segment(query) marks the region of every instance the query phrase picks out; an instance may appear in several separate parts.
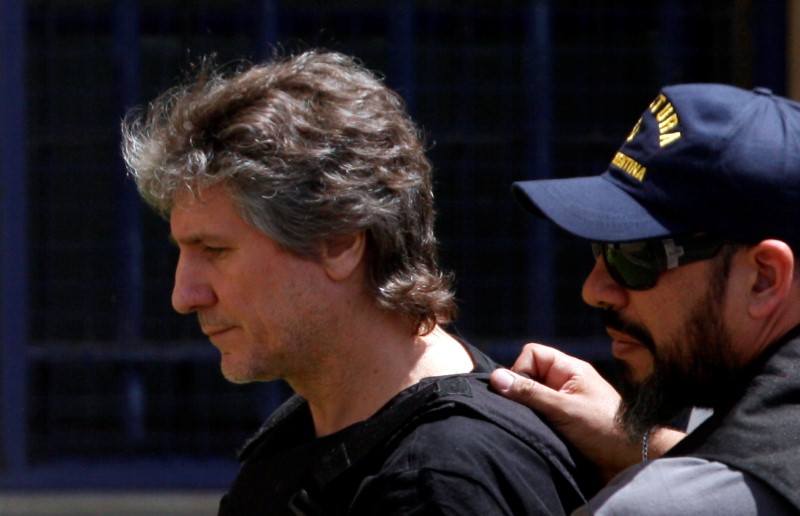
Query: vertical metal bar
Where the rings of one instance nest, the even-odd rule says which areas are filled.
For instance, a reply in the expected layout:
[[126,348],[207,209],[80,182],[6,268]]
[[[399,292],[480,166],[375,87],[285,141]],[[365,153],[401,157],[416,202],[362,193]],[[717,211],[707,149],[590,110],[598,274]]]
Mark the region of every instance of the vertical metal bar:
[[279,19],[278,0],[254,0],[256,16],[255,17],[256,22],[254,39],[256,48],[255,52],[256,56],[259,60],[264,60],[270,57],[270,51],[278,44],[278,25]]
[[787,45],[788,37],[787,28],[789,24],[787,18],[789,11],[786,0],[762,0],[753,3],[752,7],[754,11],[755,23],[754,30],[753,69],[752,86],[762,86],[770,88],[777,94],[785,95],[787,90]]
[[796,100],[800,100],[800,0],[787,0],[786,5],[786,95],[791,99]]
[[416,105],[416,85],[414,76],[415,48],[414,16],[415,8],[413,0],[392,2],[387,12],[389,25],[388,44],[390,54],[388,62],[388,75],[391,82],[391,86],[401,94],[407,106],[410,113],[414,114]]
[[787,96],[797,101],[800,100],[800,0],[787,0],[787,25],[786,36],[787,40],[786,44],[787,80],[786,79]]
[[11,474],[25,467],[27,462],[27,363],[26,358],[29,333],[28,230],[26,168],[26,132],[24,62],[25,54],[25,23],[24,0],[0,0],[0,92],[0,310],[0,423],[0,437],[2,441],[2,465]]
[[658,43],[658,57],[655,61],[658,82],[656,88],[675,82],[678,72],[682,69],[681,55],[685,53],[684,16],[684,9],[679,0],[662,0],[657,9],[659,33],[663,35],[669,34],[669,37],[660,37]]
[[[525,132],[527,139],[524,164],[525,168],[524,179],[545,179],[553,176],[553,116],[552,112],[553,92],[551,24],[551,6],[549,0],[532,0],[528,6],[523,67],[524,85],[527,97]],[[528,269],[525,286],[527,319],[525,327],[528,336],[546,339],[554,337],[556,328],[556,295],[555,244],[552,225],[535,217],[529,217],[525,224],[528,229],[526,241],[529,245],[526,249]]]
[[[117,244],[117,288],[116,339],[124,347],[136,346],[141,343],[144,313],[143,285],[143,263],[141,204],[133,183],[126,178],[121,161],[116,173],[117,179],[118,216],[117,225],[119,238]],[[139,101],[140,52],[138,43],[140,24],[139,0],[121,0],[116,3],[114,15],[114,31],[115,61],[117,65],[117,90],[121,114]],[[130,444],[140,443],[145,437],[145,389],[143,376],[137,364],[128,364],[122,377],[126,401],[124,417],[126,436]]]

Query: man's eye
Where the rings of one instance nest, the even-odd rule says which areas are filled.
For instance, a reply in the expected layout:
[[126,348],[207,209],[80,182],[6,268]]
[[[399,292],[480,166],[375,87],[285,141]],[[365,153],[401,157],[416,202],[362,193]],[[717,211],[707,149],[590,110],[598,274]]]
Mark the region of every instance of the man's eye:
[[206,254],[215,255],[220,255],[224,253],[229,249],[222,247],[205,246],[203,250]]

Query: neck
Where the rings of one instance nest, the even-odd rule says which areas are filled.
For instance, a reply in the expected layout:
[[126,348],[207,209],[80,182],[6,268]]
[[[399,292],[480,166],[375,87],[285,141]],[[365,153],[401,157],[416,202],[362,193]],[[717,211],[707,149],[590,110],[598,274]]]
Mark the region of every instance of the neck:
[[746,364],[754,361],[769,348],[782,339],[789,333],[797,329],[800,324],[800,316],[797,305],[792,304],[786,304],[775,311],[771,317],[765,318],[761,325],[758,325],[751,335],[746,336],[748,345],[744,350],[741,363]]
[[369,325],[360,326],[355,322],[349,325],[349,337],[325,347],[330,351],[315,372],[314,376],[307,381],[290,382],[295,391],[308,401],[315,427],[317,436],[329,435],[346,427],[369,418],[398,393],[427,377],[470,372],[474,366],[469,354],[456,340],[439,327],[428,335],[420,336],[412,334],[406,321],[395,318],[388,314],[382,314]]

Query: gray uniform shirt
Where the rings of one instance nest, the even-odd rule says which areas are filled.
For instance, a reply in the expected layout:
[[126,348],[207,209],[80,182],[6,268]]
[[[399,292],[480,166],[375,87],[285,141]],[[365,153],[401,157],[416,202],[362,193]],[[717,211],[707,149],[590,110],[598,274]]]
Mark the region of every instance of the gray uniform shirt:
[[753,476],[731,468],[724,464],[693,457],[668,457],[630,467],[618,475],[586,505],[573,512],[573,516],[593,515],[634,515],[638,516],[659,515],[719,515],[730,516],[763,514],[770,515],[796,514],[796,510],[781,496]]

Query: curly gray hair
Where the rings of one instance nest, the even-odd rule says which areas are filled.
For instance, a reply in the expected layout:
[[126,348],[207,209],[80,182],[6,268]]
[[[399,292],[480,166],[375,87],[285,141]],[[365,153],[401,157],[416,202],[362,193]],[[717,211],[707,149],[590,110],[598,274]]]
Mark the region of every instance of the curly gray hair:
[[418,130],[407,114],[402,99],[352,58],[338,53],[315,50],[226,74],[205,62],[192,83],[167,90],[144,109],[130,112],[123,123],[123,156],[143,199],[164,217],[169,217],[179,189],[195,190],[222,183],[231,191],[244,219],[289,251],[303,257],[318,258],[320,244],[336,236],[364,231],[368,239],[370,279],[379,307],[409,316],[420,335],[432,331],[435,325],[449,322],[456,312],[449,276],[442,273],[437,263],[431,170]]

